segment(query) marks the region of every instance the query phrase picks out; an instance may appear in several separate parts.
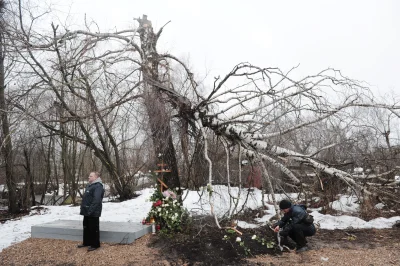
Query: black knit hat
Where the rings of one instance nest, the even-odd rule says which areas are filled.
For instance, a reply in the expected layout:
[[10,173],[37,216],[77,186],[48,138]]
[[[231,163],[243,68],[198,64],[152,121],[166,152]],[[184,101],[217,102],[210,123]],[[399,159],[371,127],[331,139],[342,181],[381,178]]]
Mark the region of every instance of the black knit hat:
[[282,200],[279,204],[279,206],[281,210],[284,209],[290,208],[292,205],[292,203],[288,200]]

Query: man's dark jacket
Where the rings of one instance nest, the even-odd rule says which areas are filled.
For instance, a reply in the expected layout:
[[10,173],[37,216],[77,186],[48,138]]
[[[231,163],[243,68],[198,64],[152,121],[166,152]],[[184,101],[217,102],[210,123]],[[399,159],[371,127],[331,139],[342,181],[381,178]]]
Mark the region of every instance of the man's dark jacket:
[[101,216],[102,208],[102,201],[104,194],[104,190],[103,185],[100,178],[95,179],[92,183],[87,185],[87,186],[84,193],[81,205],[80,215],[92,217],[99,217]]
[[307,213],[305,209],[306,208],[301,205],[292,205],[289,212],[284,214],[284,215],[278,223],[279,227],[281,228],[287,224],[288,223],[290,223],[292,225],[296,224],[303,223],[303,222],[307,215]]

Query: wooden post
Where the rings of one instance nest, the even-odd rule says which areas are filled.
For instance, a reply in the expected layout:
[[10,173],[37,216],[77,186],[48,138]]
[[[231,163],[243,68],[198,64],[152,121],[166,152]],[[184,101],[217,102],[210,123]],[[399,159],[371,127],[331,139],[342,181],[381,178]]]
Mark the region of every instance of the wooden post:
[[171,172],[171,170],[163,168],[168,165],[166,164],[165,163],[164,165],[163,160],[161,164],[157,164],[160,168],[159,170],[155,170],[154,172],[161,173],[161,178],[157,178],[157,181],[160,182],[160,191],[163,192],[163,190],[164,186],[167,190],[168,186],[163,182],[163,174],[166,172]]

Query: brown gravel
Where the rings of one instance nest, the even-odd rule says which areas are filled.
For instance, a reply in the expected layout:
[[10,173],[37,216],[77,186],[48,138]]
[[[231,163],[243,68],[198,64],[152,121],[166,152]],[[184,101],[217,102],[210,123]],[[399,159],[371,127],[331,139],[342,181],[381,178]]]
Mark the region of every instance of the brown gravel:
[[75,248],[80,242],[76,241],[45,239],[36,239],[30,238],[22,242],[9,247],[5,249],[0,253],[1,265],[13,265],[17,266],[22,265],[44,265],[48,266],[61,265],[69,266],[76,265],[108,265],[112,266],[117,265],[171,265],[167,260],[160,259],[158,249],[146,247],[152,236],[146,235],[129,245],[113,245],[105,243],[97,250],[91,252],[87,252],[86,248]]
[[[128,245],[115,245],[103,243],[101,248],[92,252],[88,252],[83,248],[79,249],[75,246],[80,243],[75,241],[44,239],[29,239],[4,249],[0,254],[0,265],[52,265],[75,266],[82,265],[107,265],[111,266],[118,265],[207,265],[200,262],[185,262],[179,258],[181,254],[164,254],[160,248],[155,248],[153,243],[156,238],[151,235],[147,235]],[[299,254],[292,252],[286,252],[276,256],[262,254],[241,262],[242,265],[349,265],[353,266],[362,265],[400,265],[400,253],[399,230],[361,230],[350,232],[358,237],[354,240],[350,240],[347,232],[339,230],[329,231],[322,231],[310,240],[310,245],[313,249],[307,252]]]
[[318,250],[312,250],[299,254],[294,253],[296,252],[284,253],[280,256],[266,256],[260,255],[256,258],[247,259],[250,262],[258,263],[258,265],[326,265],[344,266],[346,265],[357,266],[390,265],[400,265],[400,256],[399,252],[400,246],[398,245],[391,247],[381,247],[373,249],[341,249],[325,248]]

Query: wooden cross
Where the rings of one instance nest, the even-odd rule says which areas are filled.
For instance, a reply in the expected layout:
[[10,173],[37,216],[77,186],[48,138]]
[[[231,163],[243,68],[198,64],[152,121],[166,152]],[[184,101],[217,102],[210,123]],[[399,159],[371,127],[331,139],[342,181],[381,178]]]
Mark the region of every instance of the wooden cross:
[[161,173],[161,179],[159,178],[157,178],[157,181],[160,182],[160,190],[162,193],[164,186],[166,190],[167,188],[168,190],[168,186],[163,182],[163,174],[166,172],[171,172],[171,170],[163,168],[168,165],[162,162],[161,164],[157,164],[157,166],[160,166],[160,170],[156,170],[153,172]]

